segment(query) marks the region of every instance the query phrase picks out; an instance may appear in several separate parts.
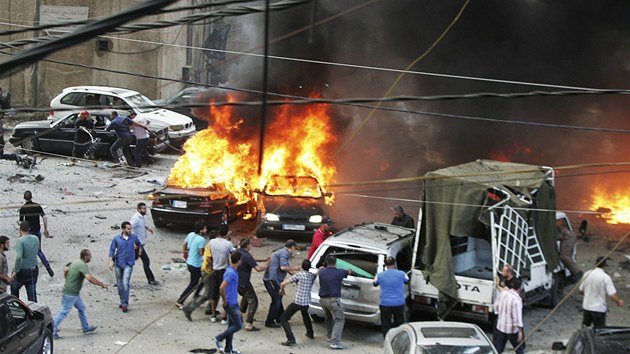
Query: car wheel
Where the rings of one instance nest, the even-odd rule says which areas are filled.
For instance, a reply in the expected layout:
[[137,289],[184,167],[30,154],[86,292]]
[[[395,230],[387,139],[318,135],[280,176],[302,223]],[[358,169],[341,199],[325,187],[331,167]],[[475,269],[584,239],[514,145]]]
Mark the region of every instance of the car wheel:
[[37,138],[33,136],[26,136],[28,137],[24,137],[20,145],[22,149],[26,152],[31,152],[39,150],[39,142]]
[[410,299],[407,299],[405,304],[403,316],[405,324],[406,323],[411,322],[412,316],[412,303]]
[[550,290],[549,298],[548,307],[553,308],[557,306],[562,299],[563,295],[564,281],[564,271],[561,271],[553,274],[553,284]]
[[312,314],[310,315],[313,321],[313,322],[320,323],[324,322],[324,318],[320,316],[315,314]]
[[53,352],[53,342],[51,330],[47,327],[44,332],[44,336],[41,349],[40,352],[42,354],[52,354]]
[[124,156],[122,148],[117,149],[116,152],[118,156],[115,159],[114,157],[111,153],[111,144],[107,149],[107,155],[111,161],[116,161],[120,159],[124,159]]

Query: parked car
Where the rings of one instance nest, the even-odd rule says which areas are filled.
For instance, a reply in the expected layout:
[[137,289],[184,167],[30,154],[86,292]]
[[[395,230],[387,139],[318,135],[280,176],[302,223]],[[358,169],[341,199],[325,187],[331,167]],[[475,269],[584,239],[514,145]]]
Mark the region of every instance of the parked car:
[[[75,132],[75,122],[78,117],[78,113],[72,113],[59,120],[53,121],[47,120],[22,122],[15,126],[9,140],[12,145],[21,147],[26,150],[37,150],[47,152],[66,154],[71,154]],[[95,124],[95,132],[94,139],[100,138],[93,155],[89,157],[93,159],[97,156],[106,156],[111,158],[109,151],[110,146],[115,142],[117,138],[114,132],[109,132],[104,129],[110,122],[111,110],[95,112],[90,115]],[[151,121],[148,127],[152,134],[149,140],[148,151],[152,154],[160,152],[167,148],[166,141],[168,141],[168,128],[160,123]]]
[[484,354],[496,354],[498,353],[487,336],[477,325],[468,323],[459,322],[437,321],[430,321],[426,322],[417,322],[407,323],[392,329],[386,334],[384,346],[384,354],[463,354],[467,353]]
[[561,351],[566,354],[615,354],[619,353],[630,352],[630,327],[605,327],[599,328],[585,327],[576,331],[571,337],[566,346],[561,342],[554,342],[552,348],[555,351]]
[[332,195],[323,189],[315,178],[308,176],[273,176],[262,190],[255,189],[256,196],[257,218],[259,225],[256,235],[261,236],[271,234],[312,235],[316,229],[320,227],[323,219],[328,213],[324,197]]
[[[180,91],[170,98],[154,100],[154,104],[162,106],[183,105],[193,103],[194,99],[201,93],[208,89],[204,87],[189,87]],[[169,109],[176,112],[190,117],[193,121],[197,130],[202,130],[208,128],[208,121],[199,118],[193,114],[194,110],[188,107],[170,107]]]
[[175,224],[192,226],[198,220],[205,220],[209,228],[216,228],[224,221],[231,221],[248,213],[249,202],[239,202],[235,195],[219,183],[207,188],[185,188],[167,185],[160,190],[153,193],[150,197],[152,200],[151,213],[155,227],[163,227],[170,223]]
[[16,297],[6,293],[0,295],[0,351],[3,353],[53,353],[53,341],[52,337],[53,323],[53,319],[50,310],[46,305],[35,303],[26,304]]
[[87,106],[114,106],[118,109],[132,110],[139,116],[143,116],[152,122],[158,122],[168,127],[168,134],[171,145],[180,146],[196,132],[195,126],[190,118],[172,111],[158,108],[150,99],[135,91],[121,88],[97,86],[77,86],[66,88],[50,102],[51,111],[48,120],[58,120],[66,116],[70,113],[77,113]]
[[[353,274],[348,276],[342,283],[341,299],[346,319],[380,326],[380,312],[379,308],[380,292],[380,287],[373,287],[374,275],[386,270],[384,263],[386,257],[391,256],[396,259],[398,269],[407,272],[411,270],[412,248],[414,230],[389,224],[374,222],[352,226],[329,237],[321,244],[312,256],[310,260],[315,270],[323,265],[327,256],[331,254],[337,257],[337,269],[353,269]],[[319,279],[316,279],[312,288],[309,312],[314,317],[324,318],[324,312],[319,302]],[[406,317],[409,318],[409,306],[406,306]],[[405,293],[409,294],[406,286]]]

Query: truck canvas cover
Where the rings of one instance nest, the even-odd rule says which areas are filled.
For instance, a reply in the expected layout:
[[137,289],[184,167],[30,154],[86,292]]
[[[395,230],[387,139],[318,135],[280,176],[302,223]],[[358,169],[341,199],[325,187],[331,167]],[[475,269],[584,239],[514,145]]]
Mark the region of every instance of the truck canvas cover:
[[[420,249],[424,266],[423,275],[435,287],[452,298],[457,298],[457,285],[454,272],[450,237],[472,237],[483,238],[491,242],[491,237],[488,213],[488,190],[497,189],[503,192],[501,197],[510,196],[507,205],[517,209],[522,216],[529,220],[536,220],[534,225],[542,251],[547,261],[548,269],[553,269],[560,263],[556,244],[555,207],[555,190],[548,180],[551,169],[540,166],[484,160],[477,161],[434,171],[426,174],[423,203],[423,219],[420,232]],[[547,211],[533,211],[526,208],[533,208]]]

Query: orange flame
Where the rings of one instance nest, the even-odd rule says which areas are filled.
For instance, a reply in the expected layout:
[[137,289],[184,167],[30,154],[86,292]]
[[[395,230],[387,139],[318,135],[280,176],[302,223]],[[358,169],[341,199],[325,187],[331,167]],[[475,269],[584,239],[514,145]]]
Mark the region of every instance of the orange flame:
[[[240,202],[244,202],[250,198],[250,192],[253,187],[263,188],[271,176],[278,175],[311,176],[316,178],[323,187],[332,183],[337,170],[332,162],[332,154],[337,144],[337,139],[331,127],[330,106],[323,104],[305,106],[285,105],[272,115],[271,122],[266,129],[264,156],[261,176],[257,176],[258,157],[253,146],[259,142],[239,142],[239,133],[247,118],[237,117],[230,106],[210,107],[211,122],[209,128],[199,132],[185,143],[184,148],[185,152],[174,165],[167,180],[167,184],[186,188],[197,187],[209,187],[216,183],[221,183],[236,195]],[[228,101],[234,101],[234,97],[228,97]],[[327,198],[327,202],[332,203],[332,198]]]
[[596,211],[605,212],[598,217],[605,219],[608,224],[626,224],[630,223],[630,189],[623,191],[619,190],[615,191],[607,191],[600,187],[596,187],[593,192],[593,198],[591,209]]

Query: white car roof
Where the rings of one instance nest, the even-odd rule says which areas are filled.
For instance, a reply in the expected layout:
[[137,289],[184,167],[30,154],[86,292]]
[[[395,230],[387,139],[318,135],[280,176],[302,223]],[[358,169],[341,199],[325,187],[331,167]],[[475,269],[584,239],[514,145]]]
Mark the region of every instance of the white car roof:
[[411,229],[384,223],[372,222],[373,223],[360,224],[341,231],[328,238],[323,242],[326,244],[350,246],[353,248],[358,247],[365,249],[386,250],[390,245],[396,241],[404,239],[411,239],[415,232]]
[[78,91],[92,92],[102,94],[112,94],[124,96],[127,96],[135,94],[139,94],[139,92],[127,89],[114,87],[98,86],[74,86],[68,87],[63,89],[63,92]]
[[[487,338],[477,325],[463,322],[437,321],[428,321],[424,322],[412,322],[407,324],[416,332],[417,344],[429,346],[438,343],[443,345],[466,346],[482,346],[490,344]],[[426,338],[422,331],[431,332]],[[467,333],[476,333],[468,337]],[[439,334],[444,332],[444,337]],[[459,334],[464,334],[464,336],[459,336]],[[463,329],[458,332],[457,329]]]

